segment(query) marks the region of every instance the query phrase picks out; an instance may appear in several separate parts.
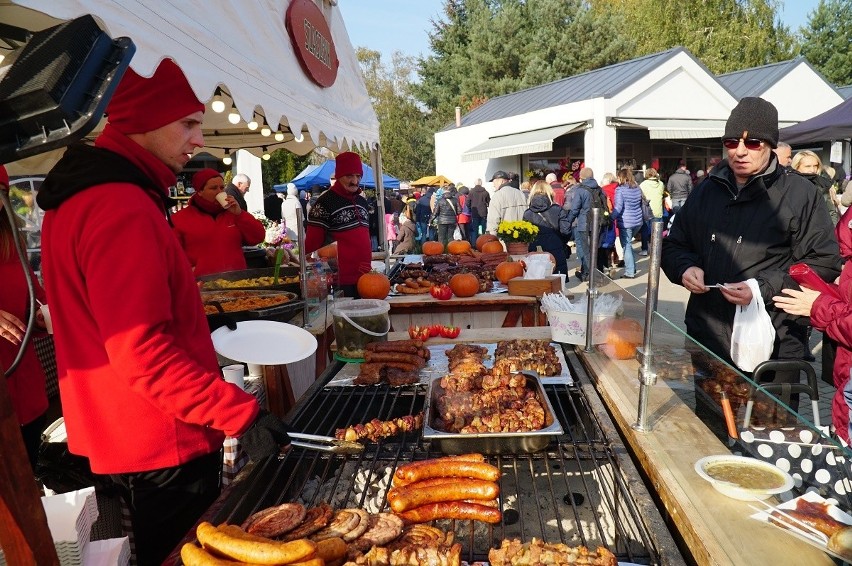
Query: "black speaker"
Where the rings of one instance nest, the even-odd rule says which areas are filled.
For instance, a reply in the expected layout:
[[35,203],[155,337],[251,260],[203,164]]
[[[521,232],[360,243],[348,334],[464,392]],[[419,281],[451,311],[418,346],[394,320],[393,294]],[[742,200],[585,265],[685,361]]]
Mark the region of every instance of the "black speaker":
[[22,49],[10,55],[11,65],[0,83],[0,163],[5,163],[65,146],[83,137],[95,127],[102,116],[109,100],[135,52],[135,46],[129,38],[111,39],[98,25],[92,16],[86,15],[34,34]]

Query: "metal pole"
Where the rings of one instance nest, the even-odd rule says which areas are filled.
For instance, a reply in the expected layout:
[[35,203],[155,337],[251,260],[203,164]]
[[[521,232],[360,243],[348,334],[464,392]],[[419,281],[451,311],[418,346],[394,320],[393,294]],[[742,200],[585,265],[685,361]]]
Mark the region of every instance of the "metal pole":
[[597,228],[601,212],[600,208],[591,208],[591,214],[589,236],[589,248],[590,246],[587,297],[586,341],[584,351],[592,353],[594,310],[594,299],[597,294],[595,286],[596,280],[596,274],[597,256],[599,241],[599,231]]
[[[374,165],[374,173],[376,181],[376,186],[381,188],[382,200],[382,210],[384,206],[384,195],[383,172],[383,165],[380,145],[377,143],[371,153],[373,157]],[[390,256],[393,250],[387,248],[384,260],[385,264],[385,274],[389,273],[390,267]],[[388,214],[386,210],[384,214]]]
[[303,327],[307,327],[309,324],[308,285],[307,276],[307,269],[305,247],[305,236],[303,211],[300,205],[296,210],[297,228],[297,238],[299,253],[299,268],[301,293],[303,302]]
[[384,189],[381,174],[381,161],[378,143],[371,150],[371,163],[373,168],[378,215],[378,229],[379,249],[386,250],[387,246],[385,218],[386,213],[384,203]]
[[647,424],[647,406],[650,389],[656,382],[657,377],[652,366],[653,359],[651,343],[653,321],[658,301],[663,221],[655,217],[652,221],[652,227],[650,248],[651,248],[648,286],[646,295],[645,316],[645,324],[643,336],[643,345],[640,352],[641,360],[639,371],[640,390],[639,394],[637,420],[633,426],[634,430],[641,432],[648,432],[652,429]]

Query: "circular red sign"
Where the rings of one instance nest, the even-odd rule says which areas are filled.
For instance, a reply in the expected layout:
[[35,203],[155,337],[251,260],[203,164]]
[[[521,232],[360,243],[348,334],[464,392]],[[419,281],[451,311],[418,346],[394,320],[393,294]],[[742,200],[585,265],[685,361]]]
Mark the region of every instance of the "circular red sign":
[[336,80],[339,62],[329,26],[321,11],[312,0],[292,0],[285,15],[285,25],[295,50],[296,55],[305,73],[315,82],[323,87],[331,87]]

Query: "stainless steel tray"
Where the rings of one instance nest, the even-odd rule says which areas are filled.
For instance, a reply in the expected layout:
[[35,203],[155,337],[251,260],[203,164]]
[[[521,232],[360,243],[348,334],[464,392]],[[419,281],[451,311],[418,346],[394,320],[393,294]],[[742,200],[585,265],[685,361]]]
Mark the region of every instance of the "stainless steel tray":
[[523,371],[527,378],[527,386],[533,390],[545,411],[545,427],[536,431],[488,433],[452,433],[440,431],[432,426],[436,416],[435,405],[437,397],[445,392],[440,385],[440,378],[433,379],[430,383],[424,406],[424,417],[423,439],[429,441],[432,445],[445,454],[459,454],[471,452],[477,452],[485,454],[512,454],[537,452],[546,448],[552,437],[564,434],[559,421],[555,418],[552,406],[544,390],[540,379],[535,372]]

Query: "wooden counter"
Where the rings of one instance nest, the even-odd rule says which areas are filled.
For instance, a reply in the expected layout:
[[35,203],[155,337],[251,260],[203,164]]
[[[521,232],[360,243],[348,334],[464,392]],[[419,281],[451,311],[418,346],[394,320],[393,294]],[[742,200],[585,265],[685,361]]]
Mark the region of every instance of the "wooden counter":
[[418,295],[405,295],[388,297],[386,301],[390,304],[391,326],[392,330],[403,330],[412,325],[441,324],[458,326],[464,329],[513,327],[518,326],[531,327],[546,324],[546,319],[539,309],[539,303],[536,297],[488,293],[481,293],[468,298],[454,297],[450,300],[440,301],[427,293]]

